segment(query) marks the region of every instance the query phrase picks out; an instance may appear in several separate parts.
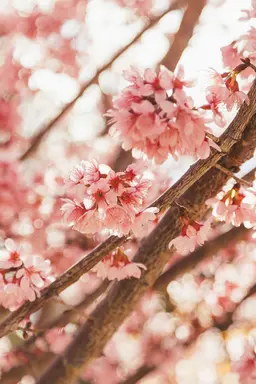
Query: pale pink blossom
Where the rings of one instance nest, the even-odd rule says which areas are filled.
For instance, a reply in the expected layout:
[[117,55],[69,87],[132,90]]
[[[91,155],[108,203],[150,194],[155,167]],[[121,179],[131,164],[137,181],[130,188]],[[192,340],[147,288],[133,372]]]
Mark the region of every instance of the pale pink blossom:
[[103,212],[105,211],[107,207],[115,206],[116,202],[116,195],[114,191],[110,190],[110,187],[107,180],[105,179],[100,179],[100,180],[94,183],[88,188],[86,192],[86,196],[83,201],[84,206],[88,210],[96,208],[100,211]]
[[125,209],[120,206],[114,206],[116,207],[109,208],[107,209],[105,222],[106,224],[106,228],[108,228],[112,234],[119,236],[126,235],[130,232],[132,224],[132,219],[128,213],[128,212],[124,210]]
[[15,283],[9,283],[1,284],[0,282],[0,302],[3,307],[9,309],[10,311],[14,311],[15,310],[24,302],[26,297],[25,293],[19,285]]
[[21,250],[20,249],[14,242],[6,241],[5,244],[5,248],[1,249],[0,252],[0,270],[3,269],[17,268],[21,266],[22,265],[22,261],[20,255]]
[[196,81],[194,79],[186,80],[185,79],[185,74],[184,67],[181,65],[179,65],[175,71],[172,79],[173,87],[175,91],[175,97],[176,95],[176,91],[179,90],[183,89],[185,87],[191,87],[195,86]]
[[204,242],[208,240],[209,234],[211,232],[211,228],[212,218],[209,218],[204,224],[200,224],[194,221],[190,221],[182,217],[184,223],[182,227],[182,231],[181,235],[170,242],[169,247],[174,246],[181,255],[185,255],[190,252],[194,251],[196,247],[204,244]]
[[228,111],[231,111],[235,105],[236,108],[238,108],[245,102],[248,106],[250,103],[250,101],[246,93],[245,93],[241,91],[237,91],[230,94],[230,95],[226,101],[226,106]]
[[80,164],[76,165],[72,170],[69,175],[64,181],[67,188],[71,188],[79,184],[88,185],[90,185],[100,180],[101,176],[107,174],[110,168],[106,165],[100,164],[98,164],[96,160],[89,161],[85,161],[83,160]]
[[74,201],[70,199],[63,199],[64,203],[61,208],[61,210],[63,214],[64,221],[68,226],[72,226],[79,221],[79,220],[82,216],[86,214],[86,210],[84,206],[80,203],[78,203],[75,199]]
[[[64,221],[67,225],[82,233],[89,234],[93,234],[102,232],[120,236],[127,235],[131,230],[135,219],[135,215],[139,214],[145,207],[145,201],[152,182],[144,177],[144,172],[146,168],[144,164],[140,165],[131,164],[125,171],[116,173],[108,167],[107,173],[98,172],[98,175],[94,168],[92,173],[97,176],[91,184],[84,185],[84,197],[82,202],[79,202],[75,199],[62,199],[64,203],[61,209]],[[79,171],[79,180],[81,179]]]
[[44,260],[41,256],[35,255],[25,255],[23,258],[23,267],[18,270],[16,274],[16,278],[20,280],[19,283],[20,287],[22,290],[26,299],[30,301],[34,301],[38,297],[40,296],[40,290],[46,286],[51,281],[47,278],[50,276],[51,268],[49,260]]
[[115,280],[116,279],[119,281],[128,278],[132,277],[136,278],[140,278],[141,274],[141,269],[147,269],[144,265],[140,263],[135,263],[129,260],[129,259],[125,253],[121,248],[119,248],[112,252],[107,256],[102,259],[92,270],[96,272],[97,276],[103,279]]
[[153,224],[156,219],[157,212],[158,214],[160,209],[153,207],[146,209],[135,216],[134,222],[132,225],[132,230],[135,236],[140,237],[142,237],[148,234],[153,227]]
[[242,224],[249,228],[250,228],[256,225],[256,212],[255,208],[256,204],[256,193],[254,189],[250,188],[245,189],[236,184],[233,187],[228,185],[214,198],[210,199],[206,201],[206,204],[213,208],[212,215],[220,221],[226,222],[238,227]]

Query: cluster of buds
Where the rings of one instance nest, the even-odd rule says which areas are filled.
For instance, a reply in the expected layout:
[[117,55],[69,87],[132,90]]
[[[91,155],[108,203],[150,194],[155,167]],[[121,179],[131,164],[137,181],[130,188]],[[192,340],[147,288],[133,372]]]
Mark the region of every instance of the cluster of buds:
[[256,193],[255,189],[251,188],[246,188],[237,183],[236,184],[232,183],[234,185],[227,184],[219,194],[214,198],[207,200],[206,204],[213,209],[212,213],[214,217],[218,220],[222,222],[230,223],[237,227],[243,224],[250,229],[256,225]]

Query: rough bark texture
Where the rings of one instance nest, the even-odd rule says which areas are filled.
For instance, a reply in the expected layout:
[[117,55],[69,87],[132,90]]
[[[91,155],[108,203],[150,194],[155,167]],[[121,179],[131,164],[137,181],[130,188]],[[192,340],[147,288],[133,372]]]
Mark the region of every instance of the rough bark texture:
[[[255,129],[256,119],[256,87],[254,83],[249,93],[251,103],[249,107],[243,104],[238,113],[226,132],[222,136],[220,143],[223,153],[214,152],[209,158],[203,161],[198,161],[182,178],[180,184],[181,188],[177,190],[177,183],[160,200],[160,206],[165,206],[175,201],[158,225],[142,243],[135,257],[135,261],[143,263],[147,268],[139,280],[134,279],[126,280],[114,284],[106,297],[96,308],[78,332],[73,341],[63,354],[59,356],[37,382],[39,384],[45,384],[52,382],[58,384],[73,383],[87,364],[100,355],[101,351],[117,329],[134,308],[145,291],[154,284],[170,257],[170,252],[167,252],[169,242],[179,235],[181,227],[180,221],[181,205],[187,209],[188,217],[192,219],[200,219],[206,210],[205,201],[209,198],[215,196],[227,180],[228,176],[219,170],[211,167],[225,155],[220,164],[231,170],[233,166],[231,159],[235,158],[238,165],[252,157],[256,143],[256,133]],[[179,205],[176,204],[178,196]]]
[[[183,177],[179,180],[151,205],[164,209],[174,203],[179,203],[171,207],[169,211],[157,227],[142,245],[139,251],[139,255],[143,255],[151,246],[155,253],[154,257],[164,251],[171,240],[179,235],[180,227],[180,205],[187,209],[197,217],[204,204],[205,200],[215,195],[228,178],[228,176],[217,169],[211,168],[220,160],[221,165],[229,169],[233,168],[233,159],[236,158],[236,165],[240,164],[252,157],[256,142],[256,135],[254,127],[256,120],[256,83],[254,83],[248,95],[251,102],[249,107],[244,103],[224,134],[220,138],[219,143],[223,152],[214,151],[207,160],[200,160],[196,163],[185,173]],[[41,297],[32,302],[27,302],[16,311],[10,314],[0,325],[0,337],[17,328],[20,321],[27,316],[42,307],[45,302],[58,294],[77,280],[85,273],[87,272],[108,253],[116,247],[121,245],[126,239],[125,237],[119,238],[112,236],[104,242],[83,259],[61,276],[47,288],[42,291]],[[160,268],[154,266],[160,274],[161,269],[169,258],[169,253],[163,257],[164,262],[159,264]],[[154,282],[147,284],[152,286]],[[169,227],[172,222],[173,226]],[[167,228],[172,231],[168,232]],[[226,155],[230,152],[229,156]]]

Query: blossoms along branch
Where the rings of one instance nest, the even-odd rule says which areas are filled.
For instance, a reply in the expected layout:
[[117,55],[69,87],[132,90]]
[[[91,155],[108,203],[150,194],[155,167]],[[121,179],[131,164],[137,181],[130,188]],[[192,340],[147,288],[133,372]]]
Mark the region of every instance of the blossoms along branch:
[[[102,19],[106,36],[111,29],[104,13],[116,15],[111,22],[123,20],[126,29],[145,23],[144,31],[165,28],[165,20],[176,8],[180,18],[180,29],[171,35],[187,41],[197,22],[207,16],[207,9],[232,9],[228,1],[201,1],[193,8],[190,1],[173,2],[161,14],[153,0],[90,2],[83,0],[51,0],[48,5],[38,1],[25,6],[8,4],[6,18],[0,7],[2,52],[0,102],[0,135],[4,161],[1,165],[0,270],[0,379],[9,384],[110,383],[170,383],[187,384],[186,371],[192,383],[204,383],[205,374],[197,359],[204,361],[212,384],[250,384],[256,381],[256,332],[254,315],[243,305],[255,299],[256,265],[255,253],[256,205],[256,180],[254,172],[247,172],[255,163],[256,81],[256,1],[252,1],[239,20],[234,20],[242,31],[229,45],[217,48],[222,60],[221,69],[205,68],[203,86],[195,73],[192,77],[189,63],[182,59],[173,71],[160,63],[136,66],[136,59],[123,66],[124,48],[111,67],[100,66],[121,84],[103,96],[104,71],[95,69],[91,61],[97,41],[93,21]],[[30,139],[28,119],[35,120],[44,104],[69,113],[65,120],[63,111],[53,121],[59,123],[46,140],[39,128]],[[93,120],[93,134],[88,133],[88,139],[71,140],[81,133],[79,114],[92,114],[93,107],[99,116]],[[163,61],[168,65],[168,53],[172,54],[172,63],[182,55],[170,45]],[[95,84],[82,88],[86,71],[94,73]],[[210,343],[215,346],[208,357],[203,356]],[[123,74],[113,74],[120,60]],[[49,83],[57,83],[53,100]],[[31,56],[20,49],[18,44],[24,44]],[[94,128],[100,122],[102,131]],[[33,153],[35,142],[39,153]]]

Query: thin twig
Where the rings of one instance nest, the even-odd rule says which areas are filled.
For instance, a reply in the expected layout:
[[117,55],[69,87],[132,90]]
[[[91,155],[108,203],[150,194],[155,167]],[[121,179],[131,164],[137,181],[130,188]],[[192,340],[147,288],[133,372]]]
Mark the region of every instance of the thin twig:
[[251,183],[246,180],[242,178],[237,177],[234,173],[220,165],[221,164],[216,164],[215,167],[216,168],[220,170],[220,171],[224,173],[231,178],[232,178],[238,182],[240,184],[244,185],[248,187],[252,187],[252,183]]

